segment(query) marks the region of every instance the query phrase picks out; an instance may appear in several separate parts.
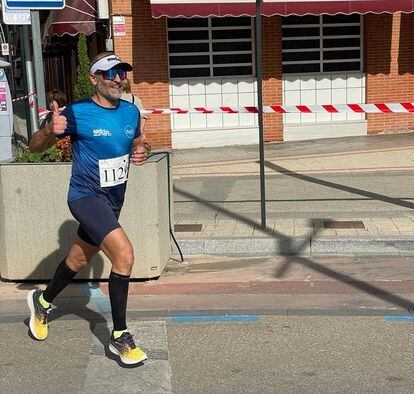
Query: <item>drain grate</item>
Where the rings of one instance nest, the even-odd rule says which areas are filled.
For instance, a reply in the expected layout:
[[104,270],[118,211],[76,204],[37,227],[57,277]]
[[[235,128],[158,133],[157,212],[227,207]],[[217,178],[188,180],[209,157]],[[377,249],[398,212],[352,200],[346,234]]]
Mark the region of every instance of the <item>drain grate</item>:
[[365,227],[362,221],[343,221],[329,220],[325,220],[327,221],[323,221],[323,227],[326,229],[365,229]]
[[177,232],[201,232],[202,228],[202,224],[176,224],[174,227],[174,231]]

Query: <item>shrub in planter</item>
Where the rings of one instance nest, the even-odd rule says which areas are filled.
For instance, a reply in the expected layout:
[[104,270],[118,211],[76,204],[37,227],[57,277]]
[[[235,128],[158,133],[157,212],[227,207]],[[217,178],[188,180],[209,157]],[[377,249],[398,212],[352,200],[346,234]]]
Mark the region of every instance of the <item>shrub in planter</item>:
[[14,161],[16,163],[31,163],[54,162],[68,162],[72,161],[71,147],[70,138],[66,137],[58,140],[56,144],[42,152],[38,153],[30,152],[28,146],[24,145],[19,145],[16,149]]

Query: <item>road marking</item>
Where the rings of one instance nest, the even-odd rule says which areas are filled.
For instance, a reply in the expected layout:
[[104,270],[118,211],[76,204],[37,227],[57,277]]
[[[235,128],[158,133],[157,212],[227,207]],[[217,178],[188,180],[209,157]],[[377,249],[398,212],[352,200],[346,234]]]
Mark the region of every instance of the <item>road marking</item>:
[[241,322],[239,323],[248,322],[260,322],[260,317],[256,315],[236,315],[214,316],[195,316],[187,315],[177,316],[171,316],[171,322],[174,324],[180,324],[203,323],[211,323],[234,322]]
[[77,284],[85,294],[89,297],[91,301],[97,305],[98,309],[102,312],[110,312],[111,310],[110,302],[108,298],[98,286],[94,284],[89,282],[83,283],[77,283]]
[[143,363],[135,367],[122,368],[117,363],[118,358],[109,353],[108,344],[110,333],[106,323],[100,323],[95,326],[91,347],[88,368],[87,366],[84,393],[100,393],[119,392],[135,393],[139,392],[152,393],[172,393],[171,378],[172,374],[170,365],[165,321],[142,321],[140,322],[129,322],[128,327],[135,335],[135,340],[138,346],[147,353],[149,358]]
[[409,315],[407,316],[385,316],[384,319],[385,322],[414,322],[414,317],[413,315]]

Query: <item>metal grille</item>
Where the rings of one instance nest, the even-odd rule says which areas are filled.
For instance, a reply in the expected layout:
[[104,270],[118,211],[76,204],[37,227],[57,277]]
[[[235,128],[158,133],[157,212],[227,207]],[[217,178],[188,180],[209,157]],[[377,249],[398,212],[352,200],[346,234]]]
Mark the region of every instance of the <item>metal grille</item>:
[[333,16],[327,15],[314,16],[310,15],[301,17],[295,16],[283,17],[282,22],[282,55],[283,73],[311,73],[342,72],[353,71],[362,72],[362,20],[360,15],[355,14],[351,15],[337,15]]
[[202,228],[202,224],[176,224],[174,227],[174,231],[177,232],[201,232]]
[[205,78],[212,77],[249,76],[253,75],[253,60],[252,37],[253,31],[251,17],[243,17],[235,18],[229,17],[222,18],[193,18],[189,19],[175,18],[167,19],[169,63],[170,78]]
[[326,229],[365,229],[365,227],[362,221],[344,221],[326,220],[328,221],[323,221],[323,227]]

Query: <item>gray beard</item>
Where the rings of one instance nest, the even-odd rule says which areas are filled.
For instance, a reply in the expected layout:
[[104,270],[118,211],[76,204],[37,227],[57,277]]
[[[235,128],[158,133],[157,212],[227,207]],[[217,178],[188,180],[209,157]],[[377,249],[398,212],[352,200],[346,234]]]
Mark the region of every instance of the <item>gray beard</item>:
[[120,89],[119,93],[110,95],[106,90],[100,88],[99,83],[96,88],[97,92],[106,99],[110,102],[115,105],[117,104],[122,94],[122,92]]

